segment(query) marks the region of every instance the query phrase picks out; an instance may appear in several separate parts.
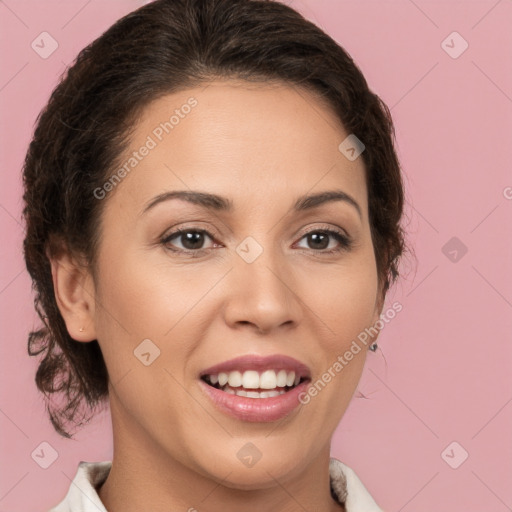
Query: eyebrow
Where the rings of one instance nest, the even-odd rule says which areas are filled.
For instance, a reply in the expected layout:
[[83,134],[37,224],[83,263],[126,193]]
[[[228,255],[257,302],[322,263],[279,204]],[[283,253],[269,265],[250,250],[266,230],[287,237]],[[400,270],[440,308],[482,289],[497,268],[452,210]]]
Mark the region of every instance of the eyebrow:
[[[231,212],[233,209],[233,202],[227,198],[214,194],[196,191],[168,191],[158,195],[148,202],[141,212],[143,214],[160,203],[174,199],[180,199],[211,210]],[[308,210],[329,202],[340,201],[352,205],[356,210],[360,218],[362,218],[362,212],[360,207],[356,200],[346,193],[340,190],[331,190],[302,196],[297,199],[292,209],[297,212]]]

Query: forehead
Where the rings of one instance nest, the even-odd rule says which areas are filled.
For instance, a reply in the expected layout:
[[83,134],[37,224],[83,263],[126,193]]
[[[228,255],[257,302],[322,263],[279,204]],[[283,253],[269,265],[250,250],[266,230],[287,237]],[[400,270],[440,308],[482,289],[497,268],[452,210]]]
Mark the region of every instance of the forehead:
[[295,198],[307,193],[336,188],[343,190],[355,198],[365,213],[367,206],[364,163],[361,157],[351,162],[338,149],[341,142],[349,135],[332,109],[314,93],[291,85],[274,83],[249,83],[244,81],[228,80],[209,83],[158,98],[144,109],[133,131],[129,148],[121,157],[117,170],[124,165],[123,179],[115,188],[112,198],[113,204],[129,196],[131,205],[140,210],[146,202],[157,194],[170,190],[201,190],[232,198],[235,209],[268,202],[285,202],[289,207]]

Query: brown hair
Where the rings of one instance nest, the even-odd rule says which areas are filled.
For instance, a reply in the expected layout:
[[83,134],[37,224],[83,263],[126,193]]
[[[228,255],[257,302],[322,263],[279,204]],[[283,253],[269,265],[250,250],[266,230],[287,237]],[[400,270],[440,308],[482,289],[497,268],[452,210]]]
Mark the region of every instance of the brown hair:
[[[28,353],[33,356],[43,353],[35,377],[37,388],[45,394],[47,411],[56,431],[65,437],[73,437],[63,428],[68,421],[82,426],[77,419],[81,404],[93,409],[108,399],[108,374],[98,342],[78,343],[71,338],[56,303],[49,258],[63,247],[83,257],[94,273],[99,238],[99,220],[105,201],[99,201],[92,192],[105,183],[127,145],[137,117],[148,103],[160,96],[188,88],[219,77],[261,81],[277,80],[307,88],[321,95],[334,110],[348,132],[356,135],[366,145],[362,157],[365,163],[371,233],[383,297],[398,274],[398,261],[406,247],[401,225],[404,196],[401,172],[394,146],[394,128],[388,108],[369,88],[364,77],[349,55],[330,37],[291,8],[277,1],[265,0],[157,0],[123,17],[83,50],[52,93],[48,103],[39,116],[25,160],[23,171],[26,232],[23,255],[35,289],[34,305],[45,326],[28,334]],[[54,392],[64,397],[62,405],[50,404]]]

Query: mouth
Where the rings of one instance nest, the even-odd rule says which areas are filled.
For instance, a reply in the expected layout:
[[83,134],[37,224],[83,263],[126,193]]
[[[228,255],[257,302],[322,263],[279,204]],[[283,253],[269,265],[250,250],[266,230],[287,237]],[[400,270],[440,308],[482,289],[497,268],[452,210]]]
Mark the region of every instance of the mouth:
[[203,375],[201,379],[210,386],[229,394],[256,399],[271,398],[281,395],[288,392],[307,380],[305,376],[296,375],[295,371],[288,371],[284,369],[278,370],[271,369],[260,372],[255,370],[223,372]]
[[289,414],[299,405],[299,396],[306,388],[311,380],[309,368],[295,359],[280,355],[263,357],[249,355],[221,363],[203,371],[200,376],[201,388],[220,411],[243,421],[258,422],[268,422],[280,419]]

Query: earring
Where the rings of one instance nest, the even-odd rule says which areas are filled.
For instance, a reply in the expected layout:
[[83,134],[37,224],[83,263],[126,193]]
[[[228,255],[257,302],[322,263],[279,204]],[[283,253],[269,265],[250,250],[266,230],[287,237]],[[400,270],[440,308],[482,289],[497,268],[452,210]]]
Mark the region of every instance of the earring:
[[82,326],[79,330],[80,332],[84,332],[84,328]]
[[377,350],[378,346],[377,342],[374,342],[374,343],[370,345],[369,349],[374,352]]

